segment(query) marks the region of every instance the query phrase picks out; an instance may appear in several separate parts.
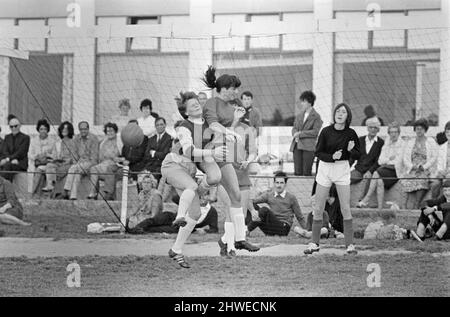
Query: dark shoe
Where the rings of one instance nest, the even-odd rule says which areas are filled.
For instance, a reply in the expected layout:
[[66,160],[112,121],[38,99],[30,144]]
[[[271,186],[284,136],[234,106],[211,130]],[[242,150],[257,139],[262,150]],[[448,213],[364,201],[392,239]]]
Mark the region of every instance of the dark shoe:
[[92,196],[94,195],[90,195],[86,198],[89,200],[97,200],[97,195]]
[[260,250],[260,248],[252,244],[247,241],[243,240],[245,241],[239,241],[235,242],[235,248],[238,250],[242,250],[242,249],[246,250],[250,252],[255,252]]
[[231,250],[228,252],[228,256],[232,258],[236,257],[237,255],[235,250]]
[[175,253],[171,248],[168,253],[170,258],[177,262],[182,268],[190,268],[190,266],[185,260],[184,255]]
[[205,232],[209,234],[218,233],[218,229],[213,228],[215,229],[208,228],[210,229],[205,229]]
[[184,227],[187,223],[184,217],[179,217],[181,218],[177,218],[173,221],[172,226],[175,227]]
[[46,192],[52,192],[54,189],[54,187],[51,188],[45,187],[41,189],[43,190],[41,191]]
[[226,256],[228,255],[227,248],[227,244],[223,242],[221,238],[219,238],[218,242],[220,249],[220,256]]
[[70,197],[70,200],[73,201],[77,200],[77,198],[75,197]]

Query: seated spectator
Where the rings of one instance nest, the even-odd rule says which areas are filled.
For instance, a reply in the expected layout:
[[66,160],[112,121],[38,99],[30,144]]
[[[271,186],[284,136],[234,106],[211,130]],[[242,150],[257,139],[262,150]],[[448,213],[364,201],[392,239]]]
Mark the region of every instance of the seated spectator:
[[385,191],[393,187],[398,181],[398,177],[404,174],[402,165],[403,161],[403,151],[404,143],[400,137],[400,127],[398,123],[394,122],[389,125],[388,130],[389,138],[382,148],[378,161],[379,166],[372,176],[367,194],[365,196],[357,205],[357,207],[362,208],[367,207],[371,196],[376,192],[377,194],[378,208],[382,210],[384,202],[384,195]]
[[[437,197],[441,195],[442,180],[445,178],[450,178],[450,142],[446,141],[443,144],[439,145],[437,162],[437,166],[436,179],[432,180],[431,185],[431,190],[432,198],[436,199]],[[448,140],[450,137],[450,121],[446,123],[444,133],[445,131],[445,138]]]
[[75,145],[73,141],[74,131],[73,125],[70,122],[66,121],[59,125],[58,130],[58,135],[60,139],[53,144],[51,155],[51,159],[49,159],[46,168],[46,186],[42,190],[45,192],[50,192],[54,190],[56,181],[63,181],[67,175],[70,167],[75,161],[74,154],[75,156]]
[[[120,161],[125,165],[129,165],[130,176],[130,180],[138,181],[138,174],[144,171],[147,162],[145,160],[145,153],[148,146],[148,139],[145,135],[142,142],[139,146],[135,147],[124,145],[122,148]],[[104,176],[108,178],[104,180],[106,181],[115,182],[115,176]],[[137,120],[130,120],[129,123],[133,123],[137,124]],[[138,182],[137,187],[138,193],[141,189],[141,188]]]
[[122,128],[126,126],[131,118],[130,119],[129,112],[131,107],[129,99],[121,99],[119,102],[119,108],[120,114],[112,116],[109,122],[113,122],[117,124],[119,128]]
[[[115,123],[108,122],[104,126],[105,139],[99,144],[99,163],[90,168],[90,175],[91,189],[87,199],[97,199],[99,188],[99,179],[105,179],[105,174],[115,174],[119,168],[117,164],[120,160],[119,157],[120,153],[117,142],[117,136],[118,128]],[[105,186],[104,190],[105,194],[103,198],[107,200],[113,200],[115,192],[115,182],[105,182]]]
[[87,121],[83,121],[78,124],[80,134],[76,135],[74,139],[75,149],[75,162],[69,169],[64,188],[64,199],[77,200],[77,193],[80,182],[83,175],[87,175],[91,167],[97,164],[99,152],[99,143],[97,137],[89,132],[89,125]]
[[379,120],[381,126],[384,126],[384,124],[383,120],[379,117],[377,115],[373,106],[371,105],[369,105],[364,108],[364,113],[366,116],[361,125],[364,126],[366,126],[369,119],[376,118]]
[[[202,234],[207,233],[218,233],[218,214],[216,209],[210,203],[211,199],[209,195],[209,190],[200,196],[201,216],[197,221],[197,225],[195,226],[194,231]],[[209,227],[206,230],[205,227]]]
[[[165,181],[165,179],[161,179],[157,189],[157,181],[152,174],[148,173],[142,178],[142,189],[139,195],[139,204],[134,214],[130,216],[127,222],[127,227],[130,233],[140,234],[145,233],[177,233],[179,228],[172,225],[176,217],[177,209],[163,211],[163,203],[167,198],[171,192],[170,187]],[[206,192],[201,198],[202,210],[202,214],[195,228],[201,233],[213,233],[218,232],[217,212],[214,207],[209,206],[208,196]],[[206,225],[210,228],[205,229]],[[175,200],[176,204],[179,201]]]
[[29,151],[28,155],[30,162],[29,171],[34,173],[33,178],[33,182],[32,193],[35,193],[37,191],[42,175],[46,172],[48,163],[51,158],[52,151],[55,143],[49,136],[50,126],[46,119],[42,119],[37,122],[36,129],[38,131],[39,135],[31,139]]
[[[329,195],[326,200],[325,209],[323,215],[323,226],[321,230],[321,237],[326,238],[344,238],[343,231],[343,217],[340,209],[340,205],[337,193],[336,185],[334,183],[330,188]],[[307,217],[306,230],[299,227],[298,226],[294,227],[294,231],[301,236],[307,238],[311,238],[312,234],[312,228],[313,214],[314,213],[310,212]],[[315,207],[315,193],[317,184],[318,183],[314,182],[311,197],[311,204],[313,211]]]
[[425,135],[428,129],[428,123],[426,119],[419,119],[414,124],[415,137],[405,144],[403,155],[403,163],[405,167],[405,178],[402,182],[404,191],[407,193],[406,208],[409,209],[418,209],[429,188],[429,180],[430,176],[434,175],[436,171],[438,150],[437,145],[433,138]]
[[147,148],[145,152],[145,156],[144,160],[147,163],[145,169],[153,174],[158,181],[161,179],[161,166],[162,162],[171,149],[172,143],[172,138],[166,131],[166,120],[162,117],[158,117],[155,121],[156,134],[149,138],[148,144]]
[[208,98],[207,94],[204,92],[200,92],[196,95],[198,95],[198,100],[202,108],[203,108],[206,103],[206,102]]
[[[429,225],[431,230],[435,235],[437,240],[445,240],[450,239],[450,230],[448,230],[450,226],[450,180],[448,179],[443,182],[443,195],[436,199],[430,199],[425,202],[425,206],[422,210],[418,222],[415,234],[412,232],[414,237],[416,233],[416,239],[423,240],[426,238],[426,231]],[[442,218],[437,215],[435,211],[442,211]]]
[[11,182],[12,182],[15,172],[26,172],[28,167],[28,152],[30,144],[30,137],[20,131],[21,124],[18,118],[13,115],[8,115],[8,123],[11,130],[11,133],[5,136],[5,138],[0,156],[0,171],[4,171],[0,175]]
[[[384,142],[382,139],[377,137],[377,135],[380,129],[380,123],[377,118],[371,118],[366,121],[368,133],[368,135],[359,138],[361,155],[356,164],[351,172],[351,184],[356,184],[364,180],[365,184],[364,189],[364,194],[368,180],[372,177],[373,173],[379,168],[378,161]],[[353,161],[349,163],[353,166]]]
[[139,117],[137,120],[139,126],[143,131],[145,136],[150,137],[154,135],[155,133],[155,119],[153,115],[152,114],[152,101],[149,99],[145,99],[141,102],[140,106],[140,110],[142,113],[142,117]]
[[[296,217],[301,228],[305,228],[305,221],[296,198],[293,194],[286,192],[286,185],[288,178],[284,172],[277,172],[274,177],[274,181],[275,185],[272,191],[267,192],[256,198],[253,201],[258,212],[259,221],[251,221],[248,226],[249,233],[258,227],[267,235],[272,235],[287,236],[293,223],[293,217]],[[256,205],[263,203],[269,204],[269,207],[260,207]]]
[[9,181],[0,176],[0,223],[6,224],[28,226],[32,224],[23,221],[23,208],[16,196],[14,191],[13,186]]

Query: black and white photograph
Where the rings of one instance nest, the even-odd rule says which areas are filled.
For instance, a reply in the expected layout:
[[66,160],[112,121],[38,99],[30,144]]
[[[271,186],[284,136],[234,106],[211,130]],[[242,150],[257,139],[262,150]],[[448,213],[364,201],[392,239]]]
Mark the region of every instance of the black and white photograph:
[[450,0],[0,0],[0,297],[145,297],[162,312],[206,314],[244,312],[280,313],[301,307],[291,298],[318,297],[449,297],[450,285]]

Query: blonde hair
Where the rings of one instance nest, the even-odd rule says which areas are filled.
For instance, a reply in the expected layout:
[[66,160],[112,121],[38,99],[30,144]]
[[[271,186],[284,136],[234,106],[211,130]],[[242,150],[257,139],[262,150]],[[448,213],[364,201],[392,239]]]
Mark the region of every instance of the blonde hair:
[[125,98],[126,99],[121,99],[119,102],[119,108],[123,106],[128,106],[126,107],[131,108],[130,101],[129,99]]

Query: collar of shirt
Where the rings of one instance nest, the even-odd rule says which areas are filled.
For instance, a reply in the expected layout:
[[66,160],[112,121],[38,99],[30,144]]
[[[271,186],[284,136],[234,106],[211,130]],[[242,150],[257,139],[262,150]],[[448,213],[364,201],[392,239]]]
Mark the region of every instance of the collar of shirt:
[[287,197],[286,196],[286,190],[285,190],[280,194],[279,194],[276,192],[274,192],[274,197],[281,196],[283,198]]
[[365,140],[366,144],[369,143],[373,143],[378,141],[378,137],[376,136],[371,140],[370,141],[369,136],[366,136]]
[[164,132],[160,134],[157,134],[157,140],[161,140],[163,136],[164,136],[166,132]]

